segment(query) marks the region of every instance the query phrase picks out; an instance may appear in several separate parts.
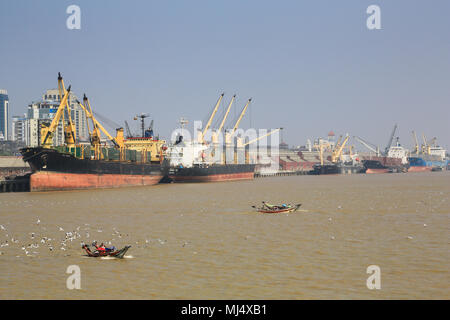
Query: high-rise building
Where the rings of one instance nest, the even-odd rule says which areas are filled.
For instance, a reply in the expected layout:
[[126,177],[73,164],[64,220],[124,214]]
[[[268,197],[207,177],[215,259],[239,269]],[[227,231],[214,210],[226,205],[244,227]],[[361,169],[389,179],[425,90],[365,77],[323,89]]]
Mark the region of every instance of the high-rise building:
[[27,121],[26,114],[22,115],[24,116],[14,116],[13,115],[11,125],[12,123],[11,130],[11,140],[14,141],[26,143],[27,129]]
[[0,141],[1,139],[6,140],[8,140],[9,136],[9,130],[8,132],[9,124],[9,100],[7,90],[1,89],[0,90]]

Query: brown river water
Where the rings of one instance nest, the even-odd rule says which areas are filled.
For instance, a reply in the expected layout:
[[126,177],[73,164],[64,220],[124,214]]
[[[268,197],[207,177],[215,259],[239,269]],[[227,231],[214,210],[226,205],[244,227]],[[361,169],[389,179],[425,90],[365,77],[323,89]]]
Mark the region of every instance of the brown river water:
[[[198,184],[176,184],[124,189],[37,193],[0,193],[0,286],[0,299],[393,299],[450,299],[449,248],[450,172],[425,173],[334,176],[301,176],[260,178],[253,181]],[[94,240],[119,246],[132,245],[124,259],[88,258],[81,249],[82,240],[89,244]],[[289,214],[270,215],[255,213],[250,205],[260,204],[262,200],[274,203],[303,203],[302,211]],[[66,286],[68,265],[79,265],[81,272],[81,290],[69,290]],[[381,271],[381,289],[369,290],[366,285],[368,265],[378,265]],[[73,234],[63,244],[67,231]]]

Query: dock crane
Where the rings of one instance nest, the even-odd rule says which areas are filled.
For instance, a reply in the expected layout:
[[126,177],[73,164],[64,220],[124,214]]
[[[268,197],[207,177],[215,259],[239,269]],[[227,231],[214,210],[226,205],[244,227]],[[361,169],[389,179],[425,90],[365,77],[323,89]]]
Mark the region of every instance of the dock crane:
[[331,144],[329,142],[321,141],[317,144],[314,144],[313,147],[319,151],[320,161],[320,162],[323,167],[324,163],[324,160],[323,155],[325,148],[330,148],[331,146]]
[[355,136],[354,137],[355,139],[362,144],[371,151],[375,153],[378,157],[380,155],[380,151],[378,146],[376,146],[373,144],[366,141],[359,137]]
[[229,104],[223,119],[219,126],[219,127],[212,135],[212,142],[214,143],[218,143],[218,137],[224,125],[229,113],[231,109],[231,107],[236,97],[236,93],[232,98]]
[[252,100],[252,98],[250,98],[247,102],[242,111],[238,119],[233,127],[230,131],[226,133],[225,138],[226,145],[231,143],[231,138],[236,131],[249,105]]
[[205,143],[205,139],[204,141],[205,136],[211,125],[213,119],[217,111],[224,96],[224,93],[222,93],[219,98],[208,121],[205,127],[201,133],[200,132],[197,138],[198,138],[198,142],[201,143]]

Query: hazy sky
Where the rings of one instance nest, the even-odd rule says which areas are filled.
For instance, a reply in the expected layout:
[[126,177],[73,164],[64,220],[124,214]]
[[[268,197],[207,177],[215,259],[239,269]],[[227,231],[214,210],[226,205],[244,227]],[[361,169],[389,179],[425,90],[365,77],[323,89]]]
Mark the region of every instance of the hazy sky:
[[[265,1],[261,0],[79,1],[42,1],[0,0],[0,87],[8,90],[12,115],[23,114],[28,103],[41,97],[45,89],[56,87],[58,70],[62,73],[66,82],[80,98],[86,91],[95,110],[120,124],[126,119],[137,130],[137,123],[131,119],[137,113],[148,112],[155,121],[156,131],[167,138],[182,116],[192,121],[205,119],[221,93],[225,92],[225,105],[235,92],[238,98],[231,116],[237,115],[249,97],[253,97],[251,109],[242,123],[243,127],[271,128],[284,127],[283,140],[292,145],[304,144],[306,139],[326,135],[329,130],[342,134],[358,135],[384,147],[394,124],[398,123],[401,142],[409,147],[412,143],[411,129],[430,138],[436,136],[441,145],[450,148],[449,124],[450,120],[450,0],[421,1],[351,0]],[[366,27],[367,7],[373,3],[381,7],[381,30],[370,30]],[[81,30],[68,30],[66,9],[71,3],[81,7]]]

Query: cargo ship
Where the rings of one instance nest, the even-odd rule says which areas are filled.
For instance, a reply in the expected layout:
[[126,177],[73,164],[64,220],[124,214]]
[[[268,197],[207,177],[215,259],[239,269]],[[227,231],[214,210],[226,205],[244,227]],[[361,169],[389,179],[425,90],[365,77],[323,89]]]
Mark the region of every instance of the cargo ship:
[[169,147],[167,154],[170,169],[167,176],[163,182],[202,182],[248,180],[254,179],[255,168],[255,164],[245,163],[224,163],[213,161],[207,156],[211,154],[211,148],[206,145],[200,144],[193,142],[179,142]]
[[90,158],[79,158],[70,152],[47,148],[39,147],[32,147],[30,148],[24,148],[20,151],[23,156],[23,160],[30,165],[32,172],[30,179],[30,191],[50,191],[101,188],[113,188],[129,186],[147,186],[157,184],[163,177],[165,173],[163,164],[147,163],[142,163],[134,161],[126,161],[103,159],[105,160],[94,160]]
[[[165,142],[147,135],[132,139],[124,139],[123,128],[117,128],[115,137],[111,136],[97,120],[92,111],[88,98],[84,95],[83,102],[76,101],[83,111],[87,123],[92,122],[92,131],[88,127],[90,143],[81,143],[76,140],[76,129],[71,118],[71,106],[68,102],[71,86],[66,90],[62,77],[58,73],[59,106],[48,123],[42,122],[38,131],[39,146],[27,147],[20,150],[24,161],[30,165],[32,172],[30,179],[30,191],[43,191],[122,187],[131,186],[147,186],[159,183],[165,174],[167,166],[163,154]],[[55,136],[62,125],[64,134],[64,145],[56,145]],[[101,132],[110,140],[109,145],[101,139]]]
[[[441,147],[436,145],[436,138],[431,139],[434,142],[428,143],[424,135],[424,143],[420,151],[418,143],[414,131],[413,133],[416,143],[415,147],[415,151],[408,159],[410,167],[409,170],[411,172],[416,172],[433,171],[442,170],[448,168],[449,160],[446,156],[446,150]],[[435,145],[433,145],[432,147],[431,143]]]
[[[225,132],[225,137],[223,143],[219,143],[218,139],[236,96],[234,95],[229,103],[224,116],[219,126],[215,131],[211,132],[211,125],[225,94],[221,94],[214,107],[205,128],[197,133],[193,140],[185,141],[183,133],[185,129],[184,126],[189,122],[183,118],[180,120],[181,128],[175,142],[169,146],[166,153],[170,169],[168,175],[164,178],[163,182],[202,182],[248,180],[254,179],[255,169],[256,163],[250,163],[248,153],[245,146],[271,134],[279,130],[277,129],[248,143],[243,144],[241,140],[234,135],[252,99],[248,99],[232,129]],[[205,136],[210,133],[211,135],[211,141],[206,141]],[[236,144],[233,143],[233,137],[236,141]]]
[[449,160],[435,155],[421,155],[417,156],[413,156],[408,158],[410,166],[409,168],[409,172],[416,172],[433,171],[433,169],[438,168],[446,169],[449,164]]
[[360,165],[347,164],[339,163],[333,163],[331,164],[315,164],[310,172],[311,175],[335,174],[357,174],[364,173],[366,172],[366,168],[364,166]]

